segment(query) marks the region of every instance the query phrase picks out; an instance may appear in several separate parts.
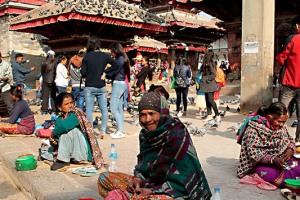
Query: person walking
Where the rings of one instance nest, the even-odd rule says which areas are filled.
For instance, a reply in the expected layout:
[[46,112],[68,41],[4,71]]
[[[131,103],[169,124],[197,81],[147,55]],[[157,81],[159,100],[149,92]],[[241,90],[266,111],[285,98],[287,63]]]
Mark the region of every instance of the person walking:
[[188,91],[190,83],[189,79],[191,76],[191,71],[188,65],[186,58],[180,57],[178,57],[176,61],[176,65],[175,65],[173,73],[175,78],[176,79],[180,78],[184,80],[185,84],[181,86],[175,86],[176,96],[176,108],[177,116],[180,116],[181,114],[180,109],[181,99],[182,97],[183,105],[183,116],[186,116],[187,106],[187,101]]
[[296,28],[296,34],[288,36],[283,46],[282,50],[276,57],[277,62],[282,66],[280,78],[279,82],[280,82],[282,86],[279,93],[279,101],[285,104],[286,108],[294,97],[295,98],[296,104],[296,113],[298,122],[296,130],[296,137],[295,139],[297,143],[297,146],[300,141],[300,84],[300,38],[300,16],[298,16],[292,21]]
[[55,64],[56,66],[55,52],[51,50],[47,52],[47,56],[45,61],[46,62],[42,63],[41,69],[42,79],[42,105],[41,110],[43,115],[47,114],[49,110],[49,99],[50,97],[51,112],[56,112],[56,107],[54,101],[54,100],[56,96],[56,87],[54,82],[56,71],[56,69]]
[[10,87],[11,89],[9,82],[10,84],[10,71],[11,67],[7,62],[2,59],[2,55],[0,51],[0,82],[1,96],[7,108],[9,114],[10,114],[13,108],[13,102],[10,96]]
[[23,54],[19,53],[18,52],[15,56],[15,60],[12,64],[12,69],[14,85],[22,85],[22,87],[24,87],[25,79],[25,75],[29,73],[30,73],[35,70],[35,66],[33,66],[29,69],[23,68],[22,63],[23,65]]
[[205,54],[201,68],[203,68],[203,73],[200,85],[200,91],[203,91],[205,94],[205,98],[207,110],[207,116],[205,120],[203,121],[208,121],[213,119],[212,112],[211,108],[212,109],[214,110],[215,116],[217,121],[220,122],[221,120],[217,106],[215,101],[214,100],[214,95],[215,91],[217,91],[219,86],[215,80],[216,72],[215,64],[213,60],[214,55],[213,51],[210,50]]
[[117,128],[115,132],[111,134],[112,139],[124,138],[125,137],[124,130],[124,121],[123,98],[124,94],[125,96],[127,86],[125,81],[125,77],[129,78],[130,74],[130,66],[128,57],[124,51],[124,50],[121,44],[117,43],[114,43],[110,45],[111,56],[116,59],[117,65],[107,68],[105,71],[106,78],[111,79],[112,81],[112,88],[110,102],[111,110],[116,120]]
[[84,92],[85,96],[86,104],[86,114],[91,124],[93,123],[93,115],[92,115],[94,104],[94,99],[96,96],[101,113],[102,117],[102,121],[100,133],[105,134],[107,130],[108,115],[107,98],[107,91],[105,83],[105,80],[101,79],[104,71],[107,64],[111,64],[112,66],[116,65],[116,61],[107,54],[100,50],[101,44],[99,38],[95,36],[91,36],[88,40],[87,45],[87,53],[84,57],[82,61],[82,67],[80,71],[82,75],[86,80]]

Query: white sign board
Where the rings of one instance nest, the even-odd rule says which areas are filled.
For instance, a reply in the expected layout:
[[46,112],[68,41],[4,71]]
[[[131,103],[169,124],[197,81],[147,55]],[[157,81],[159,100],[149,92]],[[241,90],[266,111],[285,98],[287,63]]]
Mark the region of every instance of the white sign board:
[[257,42],[245,42],[244,45],[244,53],[258,53],[259,51],[259,43]]

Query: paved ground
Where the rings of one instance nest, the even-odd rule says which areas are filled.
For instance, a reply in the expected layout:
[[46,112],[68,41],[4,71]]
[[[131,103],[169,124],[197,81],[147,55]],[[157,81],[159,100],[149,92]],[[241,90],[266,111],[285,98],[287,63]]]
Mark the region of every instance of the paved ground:
[[27,200],[28,198],[17,188],[8,175],[4,172],[2,163],[0,161],[0,199],[13,200],[17,200],[15,199],[22,200]]
[[[192,136],[201,164],[208,179],[209,184],[212,190],[216,186],[221,187],[221,193],[224,199],[238,200],[243,199],[265,200],[284,199],[280,194],[279,190],[273,191],[264,191],[252,186],[239,184],[239,180],[236,175],[236,168],[239,155],[239,150],[240,146],[236,143],[236,134],[226,129],[247,117],[236,112],[236,105],[228,104],[232,108],[222,120],[221,125],[216,129],[209,132],[202,137],[196,136]],[[8,137],[4,138],[0,138],[0,159],[5,167],[7,173],[13,178],[17,185],[27,191],[27,195],[34,199],[77,199],[80,197],[93,197],[97,199],[101,199],[97,193],[97,176],[93,177],[81,177],[70,172],[51,172],[48,165],[39,162],[36,170],[24,172],[17,172],[14,168],[14,160],[18,155],[26,153],[32,153],[38,156],[38,149],[41,143],[41,139],[33,137]],[[118,170],[122,172],[131,174],[136,161],[136,157],[139,147],[138,140],[139,126],[135,126],[131,125],[132,120],[130,116],[125,117],[125,129],[127,134],[127,138],[113,140],[107,137],[99,142],[105,158],[108,162],[108,157],[111,143],[115,143],[119,158],[117,162]],[[188,116],[181,118],[183,122],[188,120],[198,127],[202,127],[204,123],[203,121],[194,117],[194,113],[198,110],[192,105],[188,105]],[[45,119],[50,119],[50,115],[36,115],[36,120],[38,124],[44,122]],[[4,191],[2,186],[8,182],[0,176],[0,199]],[[236,98],[232,96],[223,96],[223,99]],[[289,127],[294,119],[289,119],[287,124]],[[220,106],[220,109],[225,110],[227,104]],[[37,111],[39,107],[33,106],[32,110]],[[14,190],[11,191],[6,195],[14,195]],[[173,111],[175,105],[171,105],[171,111]],[[295,128],[289,128],[292,134]],[[114,130],[109,123],[110,131]],[[22,199],[21,197],[15,198],[10,199]],[[189,96],[195,96],[194,92]],[[100,113],[94,113],[95,116]],[[172,92],[171,96],[175,96]],[[4,199],[9,197],[4,196]]]

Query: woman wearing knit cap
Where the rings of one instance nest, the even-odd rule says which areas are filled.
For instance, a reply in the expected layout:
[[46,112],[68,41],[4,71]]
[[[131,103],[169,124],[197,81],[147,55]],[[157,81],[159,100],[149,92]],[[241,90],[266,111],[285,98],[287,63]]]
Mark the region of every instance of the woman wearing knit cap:
[[123,199],[156,199],[210,199],[211,193],[204,173],[202,169],[194,146],[187,130],[181,121],[176,118],[172,118],[169,114],[169,107],[165,98],[157,92],[149,92],[143,96],[138,106],[139,114],[139,119],[142,129],[139,136],[140,146],[140,152],[138,155],[138,162],[135,167],[133,176],[118,172],[109,172],[100,174],[98,184],[99,194],[103,197],[114,197],[114,195],[123,195]]

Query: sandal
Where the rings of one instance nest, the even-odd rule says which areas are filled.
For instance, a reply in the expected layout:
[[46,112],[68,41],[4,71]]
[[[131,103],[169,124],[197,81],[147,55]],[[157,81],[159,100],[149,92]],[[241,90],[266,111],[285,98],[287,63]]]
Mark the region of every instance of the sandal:
[[282,189],[281,188],[281,193],[286,199],[291,200],[296,200],[296,195],[292,193],[292,191],[286,188]]
[[80,174],[80,176],[85,177],[90,177],[95,175],[99,175],[101,172],[98,170],[91,170],[89,171],[85,172],[87,173]]

